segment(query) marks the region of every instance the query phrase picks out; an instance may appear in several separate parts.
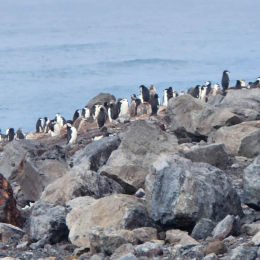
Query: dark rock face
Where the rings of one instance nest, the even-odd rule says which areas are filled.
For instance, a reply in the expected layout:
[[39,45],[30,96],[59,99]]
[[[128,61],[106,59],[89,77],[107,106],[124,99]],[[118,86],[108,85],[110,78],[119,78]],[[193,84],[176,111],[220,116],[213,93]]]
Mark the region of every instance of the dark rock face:
[[194,146],[189,150],[183,151],[184,157],[191,160],[193,162],[203,162],[208,163],[212,165],[221,169],[222,169],[226,168],[228,160],[229,157],[226,149],[224,144],[210,144],[212,145],[198,146]]
[[228,214],[243,216],[240,200],[236,192],[233,188],[228,178],[225,173],[210,165],[205,163],[194,163],[178,156],[172,156],[160,161],[156,169],[156,173],[152,191],[150,204],[151,210],[151,216],[153,220],[165,226],[169,226],[175,228],[179,228],[192,229],[201,218],[206,218],[216,222],[220,221]]
[[192,229],[191,237],[192,237],[197,240],[205,239],[209,236],[211,236],[212,232],[216,225],[215,223],[208,219],[202,218],[195,226],[193,230]]
[[13,192],[11,186],[3,176],[4,175],[0,174],[0,222],[7,223],[20,227],[21,227],[22,223],[21,213],[20,212],[16,207],[16,202],[13,196]]
[[243,195],[244,203],[250,207],[256,210],[260,211],[260,185],[259,181],[260,175],[260,156],[259,156],[254,160],[255,161],[251,164],[244,170],[243,179],[244,194]]

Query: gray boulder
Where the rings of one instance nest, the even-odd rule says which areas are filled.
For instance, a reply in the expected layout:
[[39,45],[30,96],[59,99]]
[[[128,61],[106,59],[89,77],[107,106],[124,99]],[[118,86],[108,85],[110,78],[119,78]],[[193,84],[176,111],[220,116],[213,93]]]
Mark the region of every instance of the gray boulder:
[[224,98],[225,98],[224,96],[217,94],[219,95],[213,95],[209,96],[207,104],[208,103],[210,105],[215,106],[219,106]]
[[51,244],[55,244],[64,240],[68,239],[69,230],[66,224],[66,220],[67,210],[62,206],[54,206],[50,204],[42,203],[38,203],[33,206],[33,210],[28,222],[28,231],[29,229],[28,236],[29,242],[34,244],[32,248],[42,247],[47,243]]
[[199,220],[192,231],[191,236],[192,237],[197,240],[200,240],[205,239],[209,236],[211,236],[212,232],[216,225],[215,223],[208,219],[203,218]]
[[258,247],[254,246],[256,247],[252,246],[253,247],[241,245],[231,250],[228,254],[229,255],[221,258],[219,259],[222,260],[255,260],[257,256],[257,253]]
[[138,260],[138,259],[134,254],[130,253],[127,254],[117,259],[118,260]]
[[227,164],[229,157],[224,144],[209,144],[211,145],[199,146],[192,146],[191,149],[187,150],[183,150],[182,153],[183,153],[185,158],[189,159],[193,162],[203,162],[208,163],[221,169],[225,169],[227,166]]
[[259,211],[260,209],[260,185],[259,181],[260,173],[260,155],[255,158],[255,159],[252,164],[251,164],[244,170],[243,179],[243,189],[244,187],[243,199],[245,204],[254,209]]
[[135,247],[135,253],[137,257],[146,256],[150,258],[151,257],[158,256],[163,254],[163,249],[162,245],[154,243],[146,242],[146,243],[139,245]]
[[244,122],[240,124],[228,127],[222,127],[217,131],[214,139],[216,143],[224,143],[228,152],[234,156],[238,155],[243,156],[250,158],[257,156],[260,152],[260,121],[251,121],[249,122]]
[[110,258],[111,260],[115,260],[128,254],[134,254],[134,249],[133,245],[128,243],[129,244],[125,244],[116,249],[114,253],[112,254]]
[[153,163],[156,173],[151,196],[151,201],[147,198],[151,208],[151,216],[153,220],[163,225],[170,225],[175,228],[193,228],[201,218],[206,218],[216,222],[220,221],[228,214],[243,216],[240,200],[229,179],[224,172],[206,163],[193,163],[188,160],[175,155],[173,156],[161,156]]

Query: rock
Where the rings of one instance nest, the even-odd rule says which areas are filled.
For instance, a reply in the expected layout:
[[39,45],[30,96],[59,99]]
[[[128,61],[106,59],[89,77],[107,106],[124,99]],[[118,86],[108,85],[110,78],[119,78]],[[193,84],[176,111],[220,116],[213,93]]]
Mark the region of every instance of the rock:
[[219,94],[217,95],[213,95],[209,96],[207,104],[208,103],[210,105],[214,106],[218,106],[222,103],[221,102],[225,97],[223,95],[219,95]]
[[260,244],[260,231],[258,232],[253,236],[252,241],[254,244],[254,245],[259,246]]
[[67,225],[66,227],[66,222],[65,217],[66,219],[67,212],[65,208],[61,206],[54,206],[50,204],[43,203],[39,203],[34,205],[31,216],[28,222],[28,229],[29,241],[33,243],[33,248],[42,247],[47,243],[54,244],[68,239],[68,235],[69,231]]
[[132,244],[125,244],[117,248],[113,254],[112,254],[110,258],[111,260],[115,260],[128,254],[134,254],[134,246],[133,248]]
[[192,231],[191,236],[192,237],[197,240],[200,240],[205,239],[209,236],[211,236],[211,234],[216,225],[215,223],[208,219],[203,218],[201,219],[200,219],[198,223],[197,223]]
[[138,260],[138,259],[134,254],[130,253],[127,254],[117,259],[118,260]]
[[171,244],[191,245],[193,245],[200,244],[197,241],[188,235],[188,232],[182,231],[178,229],[174,229],[172,230],[168,230],[166,233],[166,241]]
[[216,143],[224,143],[228,152],[234,156],[239,155],[244,156],[250,158],[257,156],[260,152],[260,121],[251,121],[249,122],[244,122],[240,124],[228,127],[222,127],[217,131],[214,139]]
[[157,240],[158,236],[157,235],[157,230],[155,228],[149,227],[141,227],[143,228],[134,229],[133,232],[138,241],[139,244],[151,241],[152,240]]
[[221,240],[222,240],[227,237],[234,234],[235,230],[235,222],[236,220],[234,216],[228,215],[220,222],[219,222],[215,228],[212,233],[214,239]]
[[151,200],[149,203],[149,197],[146,197],[151,208],[151,216],[153,220],[163,225],[170,225],[175,228],[186,228],[193,229],[196,223],[202,218],[206,218],[216,222],[220,221],[228,214],[238,215],[243,216],[240,200],[229,179],[224,172],[206,163],[193,163],[189,160],[176,156],[165,155],[159,156],[153,164],[156,174],[151,196]]
[[116,120],[120,123],[129,123],[130,121],[130,115],[129,114],[126,114],[121,116]]
[[224,243],[225,242],[219,241],[215,241],[210,243],[206,246],[204,251],[206,255],[213,253],[218,254],[216,255],[220,254],[223,254],[227,252],[227,248]]
[[141,188],[139,189],[138,190],[135,194],[136,197],[141,198],[145,196],[145,191]]
[[129,230],[121,229],[120,230],[116,230],[109,233],[113,234],[118,235],[122,237],[126,240],[127,243],[131,243],[133,245],[137,245],[138,243],[138,239],[133,231]]
[[244,171],[243,178],[243,190],[244,188],[243,199],[245,204],[254,209],[259,211],[260,209],[260,185],[258,179],[259,181],[260,171],[260,156],[257,156],[253,162],[253,163],[248,166]]
[[209,144],[211,145],[203,146],[192,146],[191,149],[187,150],[188,151],[183,151],[184,157],[191,160],[193,162],[203,162],[208,163],[221,169],[225,169],[226,168],[229,157],[226,149],[224,144]]
[[8,223],[15,226],[20,227],[21,227],[22,223],[22,219],[20,211],[18,210],[16,206],[16,202],[13,196],[13,193],[11,185],[9,184],[2,174],[0,174],[0,222]]
[[108,196],[115,193],[124,193],[124,189],[120,185],[114,181],[104,176],[101,176],[95,172],[91,171],[87,171],[84,173],[80,173],[76,175],[74,171],[73,171],[68,174],[57,180],[51,184],[47,186],[41,197],[41,201],[45,203],[50,203],[54,204],[60,202],[65,203],[74,198],[82,196],[90,196],[96,199]]
[[125,239],[123,237],[116,234],[112,234],[108,231],[107,233],[102,227],[95,227],[89,232],[90,242],[90,247],[91,253],[95,254],[100,252],[106,255],[111,256],[117,248],[127,243]]
[[233,249],[229,252],[228,256],[220,258],[220,260],[253,260],[256,258],[257,254],[257,247],[253,247],[245,246],[241,245]]
[[71,200],[66,203],[66,207],[70,209],[70,210],[75,208],[77,207],[81,207],[83,205],[88,205],[92,203],[92,202],[96,200],[92,197],[88,196],[83,196],[85,197],[78,197]]
[[96,104],[100,104],[104,105],[107,101],[108,104],[111,100],[117,101],[116,100],[115,96],[112,95],[108,93],[99,93],[99,94],[89,101],[87,105],[86,106],[90,109],[92,116],[94,113],[94,107]]
[[105,259],[105,255],[102,253],[98,253],[100,254],[96,254],[91,257],[91,260],[104,260]]
[[123,186],[127,194],[133,194],[140,188],[144,188],[144,182],[151,166],[151,161],[153,161],[162,153],[177,153],[178,149],[177,140],[175,136],[167,134],[158,127],[145,121],[140,120],[132,123],[129,129],[125,134],[123,139],[118,149],[112,152],[105,166],[100,169],[99,173],[113,179]]
[[149,216],[144,203],[140,200],[134,196],[131,196],[119,194],[117,195],[112,195],[108,197],[102,198],[93,202],[89,205],[84,206],[83,204],[81,208],[75,208],[67,215],[66,222],[70,230],[69,237],[72,243],[80,247],[90,248],[90,243],[89,238],[86,234],[94,227],[99,226],[105,228],[109,228],[112,230],[118,230],[123,229],[132,230],[139,227],[154,226]]
[[12,225],[3,223],[0,223],[0,234],[3,243],[9,243],[9,238],[10,238],[14,235],[22,236],[26,233],[24,231],[19,228],[16,227]]
[[218,260],[218,258],[215,253],[212,253],[207,255],[201,260]]
[[151,105],[148,103],[141,103],[137,108],[137,116],[143,116],[141,115],[151,114],[152,110],[151,109]]
[[250,224],[246,224],[243,226],[243,230],[245,231],[247,235],[252,236],[256,235],[260,230],[260,223],[254,223]]
[[137,257],[146,256],[150,258],[151,257],[158,256],[163,254],[163,247],[159,244],[152,243],[146,242],[146,243],[139,245],[135,247],[135,253]]
[[106,137],[91,143],[84,148],[86,149],[77,151],[74,156],[74,166],[72,170],[73,171],[78,173],[79,172],[84,172],[88,170],[98,171],[98,170],[101,166],[105,165],[112,152],[118,148],[120,144],[120,139],[116,136],[112,136],[110,137]]

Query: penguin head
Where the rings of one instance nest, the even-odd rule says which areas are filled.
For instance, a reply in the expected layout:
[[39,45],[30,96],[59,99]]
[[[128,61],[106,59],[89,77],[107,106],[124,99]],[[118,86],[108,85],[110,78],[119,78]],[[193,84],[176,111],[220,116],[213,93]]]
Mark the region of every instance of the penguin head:
[[194,88],[197,89],[202,88],[200,87],[202,86],[198,85]]
[[149,89],[149,90],[153,90],[154,89],[154,85],[152,84],[150,84]]
[[228,70],[224,70],[223,74],[229,74],[230,72]]
[[142,85],[139,87],[140,91],[141,93],[144,87],[145,89],[145,87],[146,86]]
[[168,87],[170,88],[167,90],[172,91],[172,87]]
[[131,99],[134,100],[138,99],[137,98],[135,94],[133,94],[132,96],[131,94]]
[[215,83],[214,85],[214,89],[218,90],[220,86],[218,85],[220,84]]
[[255,78],[259,81],[260,81],[260,77]]
[[168,89],[164,89],[164,93],[167,93],[168,91]]
[[46,123],[48,121],[47,117],[44,117]]
[[103,113],[104,109],[103,106],[102,108],[101,106],[100,111],[102,111]]
[[211,82],[209,81],[207,81],[205,82],[207,86],[210,86],[211,84]]
[[158,99],[159,95],[158,97],[158,94],[155,94],[154,97],[154,99]]

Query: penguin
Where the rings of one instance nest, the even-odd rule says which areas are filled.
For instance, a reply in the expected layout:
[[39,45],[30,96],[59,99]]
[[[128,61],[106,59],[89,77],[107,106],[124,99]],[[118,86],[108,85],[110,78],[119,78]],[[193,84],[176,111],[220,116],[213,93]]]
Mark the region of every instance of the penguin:
[[55,122],[55,119],[52,120],[48,119],[45,126],[45,133],[48,133],[50,129],[50,125],[54,122]]
[[52,137],[56,136],[60,134],[60,124],[58,122],[54,121],[55,122],[50,122],[49,125],[49,127],[51,134]]
[[228,70],[224,70],[222,77],[222,82],[221,80],[222,88],[223,92],[225,92],[229,87],[230,82],[229,75],[230,72]]
[[210,94],[209,92],[209,96],[213,95],[214,96],[219,94],[222,95],[223,93],[221,90],[221,88],[219,84],[215,83],[213,86],[213,89],[212,87]]
[[69,124],[73,125],[73,121],[71,120],[67,120],[66,123]]
[[200,94],[199,99],[202,100],[206,97],[207,90],[207,86],[203,85],[200,90]]
[[256,81],[252,83],[250,88],[260,88],[260,77],[256,78],[257,80]]
[[242,88],[247,86],[246,85],[246,84],[244,79],[239,80],[241,81],[241,86]]
[[112,120],[114,120],[118,118],[119,114],[118,112],[118,108],[114,101],[110,101],[110,103],[108,111],[108,117],[111,124]]
[[206,95],[208,95],[210,93],[211,89],[211,83],[212,82],[208,81],[206,83],[207,90],[206,91]]
[[168,87],[170,88],[167,90],[167,100],[169,101],[173,96],[173,92],[172,87]]
[[90,110],[86,105],[82,110],[82,115],[85,119],[86,118],[90,117]]
[[82,109],[79,109],[75,111],[73,118],[73,122],[75,122],[77,118],[81,116],[82,113]]
[[250,82],[249,82],[247,86],[248,89],[252,88],[252,84],[254,83]]
[[158,97],[159,99],[158,94],[155,94],[151,103],[152,111],[151,115],[157,115],[158,109],[159,111],[159,106],[158,99]]
[[77,131],[75,127],[74,127],[69,123],[67,123],[67,136],[68,144],[70,144],[70,145],[74,143],[76,141],[77,137]]
[[120,108],[119,117],[124,115],[127,114],[128,114],[129,107],[128,100],[126,98],[122,98],[124,99],[120,100],[121,106],[120,104]]
[[183,91],[181,91],[180,96],[185,95],[185,92]]
[[173,94],[173,98],[175,98],[179,96],[177,91],[174,91]]
[[101,106],[101,104],[96,104],[95,106],[94,104],[94,109],[93,116],[96,120],[97,119]]
[[60,113],[57,113],[55,119],[56,121],[61,127],[65,125],[66,123],[66,119],[65,121],[64,117],[61,117]]
[[16,132],[16,138],[19,139],[24,139],[25,138],[23,132],[22,134],[22,129],[20,128],[18,128]]
[[150,84],[149,89],[149,95],[150,99],[149,97],[150,104],[151,102],[152,101],[155,94],[157,93],[155,88],[153,84]]
[[15,133],[14,128],[8,128],[6,131],[7,138],[9,141],[13,141],[14,139]]
[[141,100],[138,98],[137,97],[134,93],[131,97],[132,103],[131,101],[130,110],[130,116],[134,116],[137,115],[137,109],[140,104],[141,104]]
[[230,87],[228,90],[228,91],[231,90],[237,90],[242,89],[241,85],[241,81],[239,79],[238,81],[237,79],[236,84],[234,87]]
[[48,120],[47,117],[43,117],[45,118],[39,118],[36,123],[36,133],[40,133],[45,131],[45,128]]
[[194,94],[193,97],[198,98],[199,98],[199,94],[201,91],[201,86],[199,85],[198,84],[195,88]]
[[163,93],[164,91],[163,95],[164,93],[163,98],[163,106],[166,106],[166,108],[168,104],[168,100],[167,93],[168,89],[164,89]]
[[142,97],[142,103],[146,102],[147,103],[148,103],[150,98],[149,91],[144,85],[142,85],[139,87]]
[[194,97],[194,98],[198,98],[199,96],[199,85],[198,85],[194,88],[192,87],[188,89],[187,94],[188,94]]
[[106,121],[106,114],[104,110],[104,107],[101,107],[98,115],[97,120],[99,128],[102,128],[104,125]]
[[4,134],[3,135],[0,128],[0,140],[7,140],[8,138],[8,136]]

